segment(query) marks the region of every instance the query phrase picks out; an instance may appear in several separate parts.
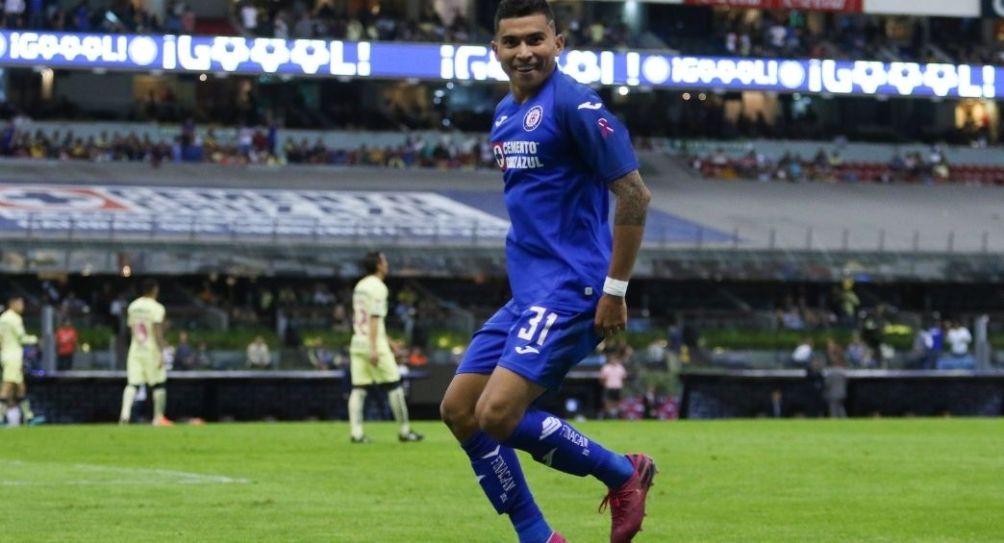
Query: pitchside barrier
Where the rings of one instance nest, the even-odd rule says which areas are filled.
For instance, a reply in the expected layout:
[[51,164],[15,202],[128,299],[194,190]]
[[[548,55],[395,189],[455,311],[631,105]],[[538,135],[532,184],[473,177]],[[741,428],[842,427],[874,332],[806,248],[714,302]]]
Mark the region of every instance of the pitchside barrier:
[[[313,420],[347,420],[347,397],[352,388],[343,370],[262,371],[195,371],[170,373],[167,384],[168,397],[167,416],[174,420],[200,419],[212,421]],[[110,423],[118,420],[126,375],[125,371],[68,371],[28,377],[28,387],[35,411],[52,423]],[[404,377],[412,419],[438,419],[439,403],[456,368],[450,365],[411,371]],[[559,393],[542,399],[542,404],[549,410],[572,416],[579,414],[592,416],[600,403],[597,371],[572,371]],[[391,418],[390,411],[383,394],[369,394],[367,400],[367,419]],[[149,420],[151,412],[149,390],[134,405],[134,420]],[[570,405],[576,406],[572,413],[567,411]]]
[[[846,397],[844,403],[848,416],[1004,416],[1004,371],[850,370],[846,373]],[[828,404],[825,394],[827,383],[825,375],[811,375],[803,370],[734,370],[715,372],[687,372],[681,375],[684,390],[681,405],[681,417],[696,419],[752,417],[801,417],[827,416]]]

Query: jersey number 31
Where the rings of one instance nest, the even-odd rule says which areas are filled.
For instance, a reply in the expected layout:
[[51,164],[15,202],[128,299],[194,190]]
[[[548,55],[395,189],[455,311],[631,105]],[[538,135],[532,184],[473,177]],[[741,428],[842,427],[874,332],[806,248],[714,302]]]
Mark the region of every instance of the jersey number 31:
[[546,319],[543,327],[540,331],[536,338],[536,344],[542,346],[546,339],[550,329],[558,317],[556,313],[548,313],[546,308],[538,306],[533,306],[529,308],[535,315],[527,321],[527,326],[518,330],[518,338],[528,341],[533,341],[539,325],[546,315]]

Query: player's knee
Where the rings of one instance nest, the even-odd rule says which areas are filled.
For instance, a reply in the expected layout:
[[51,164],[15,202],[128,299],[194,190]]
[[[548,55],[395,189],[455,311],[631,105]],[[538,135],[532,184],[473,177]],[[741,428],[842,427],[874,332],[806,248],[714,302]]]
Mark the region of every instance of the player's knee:
[[503,402],[489,399],[483,399],[477,405],[475,414],[478,426],[485,432],[498,441],[502,441],[508,438],[515,429],[518,422],[507,405]]
[[443,400],[440,405],[440,416],[444,423],[449,427],[455,429],[463,429],[477,426],[473,406],[466,403],[447,396]]

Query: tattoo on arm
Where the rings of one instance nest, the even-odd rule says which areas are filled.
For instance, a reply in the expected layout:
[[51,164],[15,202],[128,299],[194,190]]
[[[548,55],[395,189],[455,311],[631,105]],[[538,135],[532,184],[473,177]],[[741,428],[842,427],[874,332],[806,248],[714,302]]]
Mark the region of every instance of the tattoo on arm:
[[614,225],[633,226],[644,226],[646,220],[647,208],[652,195],[645,185],[638,171],[635,170],[610,184],[610,190],[617,196],[617,201],[614,219]]

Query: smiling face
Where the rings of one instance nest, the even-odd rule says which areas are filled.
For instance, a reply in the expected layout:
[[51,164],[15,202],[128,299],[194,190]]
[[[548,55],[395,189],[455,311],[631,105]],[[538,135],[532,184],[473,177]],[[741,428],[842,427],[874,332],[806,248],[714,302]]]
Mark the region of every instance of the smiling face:
[[553,22],[543,14],[535,14],[526,16],[500,19],[496,35],[492,43],[492,48],[504,71],[510,79],[510,84],[514,97],[521,102],[532,96],[555,69],[557,57],[564,48],[565,40],[563,35],[557,33]]

